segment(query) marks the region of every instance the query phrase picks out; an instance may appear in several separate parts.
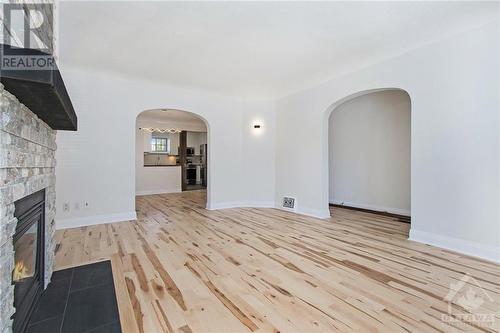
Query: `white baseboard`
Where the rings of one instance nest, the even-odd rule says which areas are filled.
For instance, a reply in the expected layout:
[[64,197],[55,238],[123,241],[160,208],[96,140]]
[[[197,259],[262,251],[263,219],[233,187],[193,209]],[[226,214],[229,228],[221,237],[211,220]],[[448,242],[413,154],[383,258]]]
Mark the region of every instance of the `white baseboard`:
[[330,203],[338,205],[343,205],[356,208],[372,210],[381,212],[385,212],[395,214],[406,216],[410,216],[411,212],[407,210],[396,208],[386,207],[374,205],[370,205],[351,202],[340,200],[334,199],[330,199]]
[[322,219],[330,218],[331,217],[329,209],[322,210],[312,209],[302,207],[302,208],[299,207],[296,212],[296,213],[305,215],[317,218]]
[[276,207],[274,201],[235,201],[233,202],[232,202],[213,203],[207,206],[208,211],[209,210],[213,210],[233,208],[251,207],[256,208],[272,208]]
[[480,258],[497,263],[500,263],[500,247],[490,246],[475,242],[449,237],[423,231],[411,229],[410,231],[409,240],[410,240],[458,252],[464,254]]
[[136,220],[137,216],[135,211],[129,212],[113,214],[99,215],[83,217],[76,218],[62,219],[56,219],[56,229],[64,229],[82,227],[86,226],[102,224],[118,222]]
[[159,194],[174,193],[178,193],[182,192],[180,188],[178,189],[168,189],[152,190],[136,191],[136,196],[154,195]]
[[330,217],[330,212],[328,209],[324,210],[316,210],[312,209],[304,208],[293,210],[284,208],[273,201],[237,201],[233,202],[228,202],[211,204],[210,206],[206,206],[208,210],[213,210],[233,208],[251,207],[252,208],[275,208],[290,212],[309,216],[322,219]]
[[281,205],[281,203],[276,203],[276,205],[274,208],[293,213],[312,217],[322,219],[330,218],[331,217],[330,212],[328,209],[324,210],[311,209],[307,208],[303,208],[297,207],[296,209],[292,209],[286,208]]

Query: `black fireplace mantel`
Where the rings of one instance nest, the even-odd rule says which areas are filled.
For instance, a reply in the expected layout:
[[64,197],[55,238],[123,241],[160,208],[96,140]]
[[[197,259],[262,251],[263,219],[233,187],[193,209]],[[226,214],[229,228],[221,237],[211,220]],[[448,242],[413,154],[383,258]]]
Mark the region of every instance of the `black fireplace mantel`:
[[[0,81],[4,86],[7,91],[16,96],[17,99],[26,106],[53,129],[58,130],[66,130],[77,131],[77,117],[63,80],[56,65],[51,69],[25,70],[18,70],[6,69],[2,65],[0,72]],[[44,56],[53,58],[52,56],[43,52],[37,50],[26,48],[11,48],[11,45],[0,44],[1,50],[8,51],[9,55],[24,56]]]

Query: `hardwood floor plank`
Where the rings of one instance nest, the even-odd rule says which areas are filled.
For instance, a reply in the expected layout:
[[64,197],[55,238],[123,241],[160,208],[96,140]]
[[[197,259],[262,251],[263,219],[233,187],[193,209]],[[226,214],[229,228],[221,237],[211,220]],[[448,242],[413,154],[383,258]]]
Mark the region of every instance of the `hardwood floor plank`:
[[125,283],[125,278],[123,275],[123,270],[119,256],[115,254],[111,256],[111,262],[113,274],[113,278],[117,300],[121,324],[122,333],[134,333],[138,331],[138,327],[135,318],[130,296],[127,291],[127,287]]
[[[204,191],[137,197],[138,220],[57,231],[56,265],[58,269],[111,258],[123,332],[361,332],[498,332],[500,321],[500,265],[407,240],[410,224],[400,222],[396,218],[340,208],[331,208],[333,218],[321,220],[274,209],[241,208],[212,211],[204,209],[206,195]],[[494,322],[489,324],[470,322],[459,314],[470,313],[458,297],[449,303],[445,300],[451,286],[460,284],[481,296],[482,303],[474,309],[474,313],[492,314]],[[443,322],[451,308],[454,324]]]

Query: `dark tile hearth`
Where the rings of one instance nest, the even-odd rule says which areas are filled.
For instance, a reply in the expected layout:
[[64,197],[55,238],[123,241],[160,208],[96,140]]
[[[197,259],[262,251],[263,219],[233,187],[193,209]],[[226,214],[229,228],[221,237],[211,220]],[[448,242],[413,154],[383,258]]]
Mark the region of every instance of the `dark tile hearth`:
[[110,260],[98,263],[80,266],[54,272],[51,282],[40,298],[31,318],[27,332],[34,333],[120,333],[121,331]]
[[27,332],[51,332],[53,333],[60,332],[63,316],[61,315],[59,316],[58,316],[47,319],[34,323],[30,323],[30,324],[27,329]]
[[[64,313],[67,301],[71,278],[66,279],[60,279],[51,282],[47,288],[42,294],[35,309],[31,315],[30,324],[35,323],[58,316],[62,316]],[[57,271],[52,274],[56,275]]]
[[[103,262],[81,266],[73,268],[73,276],[71,284],[70,292],[74,292],[83,289],[99,285],[113,283],[113,278],[112,274],[110,261],[105,261]],[[114,289],[113,291],[113,297],[114,295]]]

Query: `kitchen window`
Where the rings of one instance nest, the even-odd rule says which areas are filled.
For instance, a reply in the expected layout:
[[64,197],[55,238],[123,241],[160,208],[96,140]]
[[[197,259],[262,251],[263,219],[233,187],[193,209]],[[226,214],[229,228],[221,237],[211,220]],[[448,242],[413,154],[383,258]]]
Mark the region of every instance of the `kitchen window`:
[[170,153],[170,139],[166,138],[153,137],[151,140],[151,151],[154,152],[163,152]]

